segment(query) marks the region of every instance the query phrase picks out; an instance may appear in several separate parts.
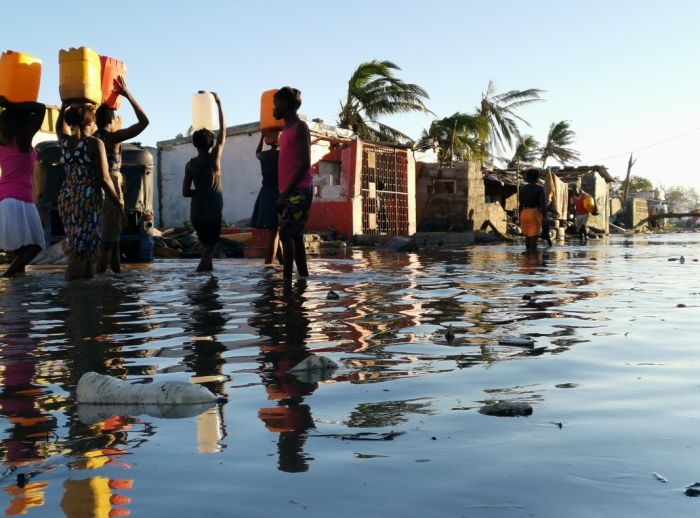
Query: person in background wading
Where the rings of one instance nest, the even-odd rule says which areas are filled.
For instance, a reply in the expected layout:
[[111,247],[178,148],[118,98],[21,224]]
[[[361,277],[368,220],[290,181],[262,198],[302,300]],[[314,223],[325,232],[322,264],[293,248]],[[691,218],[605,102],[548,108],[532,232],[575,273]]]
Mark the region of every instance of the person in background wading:
[[[121,75],[115,81],[116,91],[127,99],[134,110],[138,122],[124,129],[116,129],[117,118],[114,110],[103,104],[96,110],[96,122],[98,129],[94,135],[104,142],[110,175],[115,189],[123,202],[123,182],[121,172],[121,143],[129,139],[134,138],[144,131],[148,125],[149,121],[143,110],[133,97]],[[119,273],[121,269],[119,240],[122,229],[122,220],[119,209],[108,197],[104,202],[101,232],[102,242],[101,256],[97,268],[97,273],[104,273],[109,266],[114,273]]]
[[213,259],[220,236],[222,225],[223,195],[221,183],[221,159],[226,138],[226,128],[220,99],[216,93],[212,92],[218,109],[219,125],[219,132],[215,143],[213,132],[207,129],[199,129],[192,134],[192,143],[197,149],[198,155],[190,160],[186,166],[182,189],[183,197],[191,197],[191,205],[190,218],[203,249],[202,257],[196,272],[211,272],[213,268]]
[[573,209],[576,227],[576,232],[584,243],[588,238],[588,221],[591,214],[595,212],[595,202],[592,196],[582,190],[578,183],[570,186],[573,191],[570,201],[570,205]]
[[546,217],[546,204],[544,187],[538,184],[539,172],[537,169],[529,169],[526,173],[527,184],[520,189],[519,202],[519,217],[523,233],[526,238],[526,252],[536,252],[538,241],[543,229],[543,222]]

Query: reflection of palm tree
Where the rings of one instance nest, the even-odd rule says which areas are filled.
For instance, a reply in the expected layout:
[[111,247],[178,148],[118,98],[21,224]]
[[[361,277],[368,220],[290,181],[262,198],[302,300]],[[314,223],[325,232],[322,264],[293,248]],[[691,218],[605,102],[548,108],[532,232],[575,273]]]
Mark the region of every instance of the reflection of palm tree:
[[342,106],[338,123],[340,127],[350,129],[362,139],[372,141],[407,142],[412,141],[408,136],[393,128],[381,123],[377,119],[383,116],[414,111],[429,112],[424,102],[428,97],[427,92],[418,85],[406,83],[394,76],[393,72],[401,68],[389,61],[372,60],[359,65],[348,82],[348,89],[345,103]]
[[405,415],[410,413],[427,415],[432,413],[430,409],[430,403],[417,400],[412,401],[389,401],[374,403],[367,403],[359,404],[351,414],[347,423],[348,427],[374,428],[394,426],[407,421],[408,419]]

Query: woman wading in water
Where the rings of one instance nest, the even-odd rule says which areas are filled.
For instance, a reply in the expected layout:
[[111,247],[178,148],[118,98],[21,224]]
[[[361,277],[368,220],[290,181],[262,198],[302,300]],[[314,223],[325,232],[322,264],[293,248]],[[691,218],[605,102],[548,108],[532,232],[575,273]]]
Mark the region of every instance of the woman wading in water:
[[104,194],[113,202],[118,209],[120,217],[124,218],[124,205],[111,180],[105,147],[102,141],[94,137],[96,108],[95,104],[77,103],[68,105],[63,103],[57,121],[57,135],[61,148],[61,160],[65,168],[65,179],[58,197],[59,214],[62,220],[66,238],[66,249],[69,259],[66,275],[67,280],[94,277],[95,261],[99,258],[101,245],[101,228]]

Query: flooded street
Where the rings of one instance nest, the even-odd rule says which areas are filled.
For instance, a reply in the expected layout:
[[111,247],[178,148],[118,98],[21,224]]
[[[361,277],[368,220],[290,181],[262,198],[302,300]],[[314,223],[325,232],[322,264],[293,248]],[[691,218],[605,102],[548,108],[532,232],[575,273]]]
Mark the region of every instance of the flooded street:
[[[684,496],[685,487],[700,480],[700,387],[697,331],[700,309],[700,236],[672,234],[610,239],[558,246],[533,258],[522,255],[522,244],[427,250],[417,254],[385,254],[372,250],[355,250],[345,259],[311,260],[311,279],[295,283],[285,302],[280,276],[247,259],[218,261],[215,277],[192,274],[197,261],[165,261],[126,270],[126,274],[67,284],[60,269],[36,269],[23,279],[0,280],[1,473],[0,498],[4,515],[51,516],[265,516],[582,517],[695,516],[700,514],[700,499]],[[140,409],[116,407],[113,415],[74,404],[74,390],[80,376],[89,370],[137,381],[179,380],[200,383],[229,400],[199,415],[180,417],[142,414]],[[312,352],[333,359],[340,367],[326,380],[287,372]],[[534,411],[528,417],[500,417],[481,414],[482,406],[501,401],[529,403]],[[500,337],[532,336],[535,349],[497,344]],[[326,299],[331,289],[341,296],[336,300]],[[455,340],[444,337],[451,324]]]

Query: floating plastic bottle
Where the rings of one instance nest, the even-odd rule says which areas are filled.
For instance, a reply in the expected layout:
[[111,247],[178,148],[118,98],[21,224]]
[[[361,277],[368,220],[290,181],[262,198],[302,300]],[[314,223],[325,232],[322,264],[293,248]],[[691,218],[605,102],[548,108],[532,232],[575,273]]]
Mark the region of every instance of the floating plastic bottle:
[[42,61],[40,59],[25,53],[9,50],[2,53],[0,57],[0,95],[4,96],[9,102],[37,102],[41,76]]
[[101,64],[99,54],[86,47],[80,47],[59,51],[59,92],[62,101],[72,101],[89,102],[100,104],[102,99]]
[[218,130],[218,111],[215,100],[212,94],[204,91],[200,91],[193,95],[191,104],[192,108],[192,127],[194,131],[201,129],[208,129],[213,131]]
[[284,128],[285,120],[278,120],[273,116],[274,96],[278,92],[277,88],[263,92],[261,99],[260,126],[262,131],[275,130],[281,130]]
[[100,55],[101,69],[102,102],[112,109],[117,110],[121,103],[121,96],[114,87],[114,83],[118,76],[126,77],[127,69],[123,62],[110,57]]

